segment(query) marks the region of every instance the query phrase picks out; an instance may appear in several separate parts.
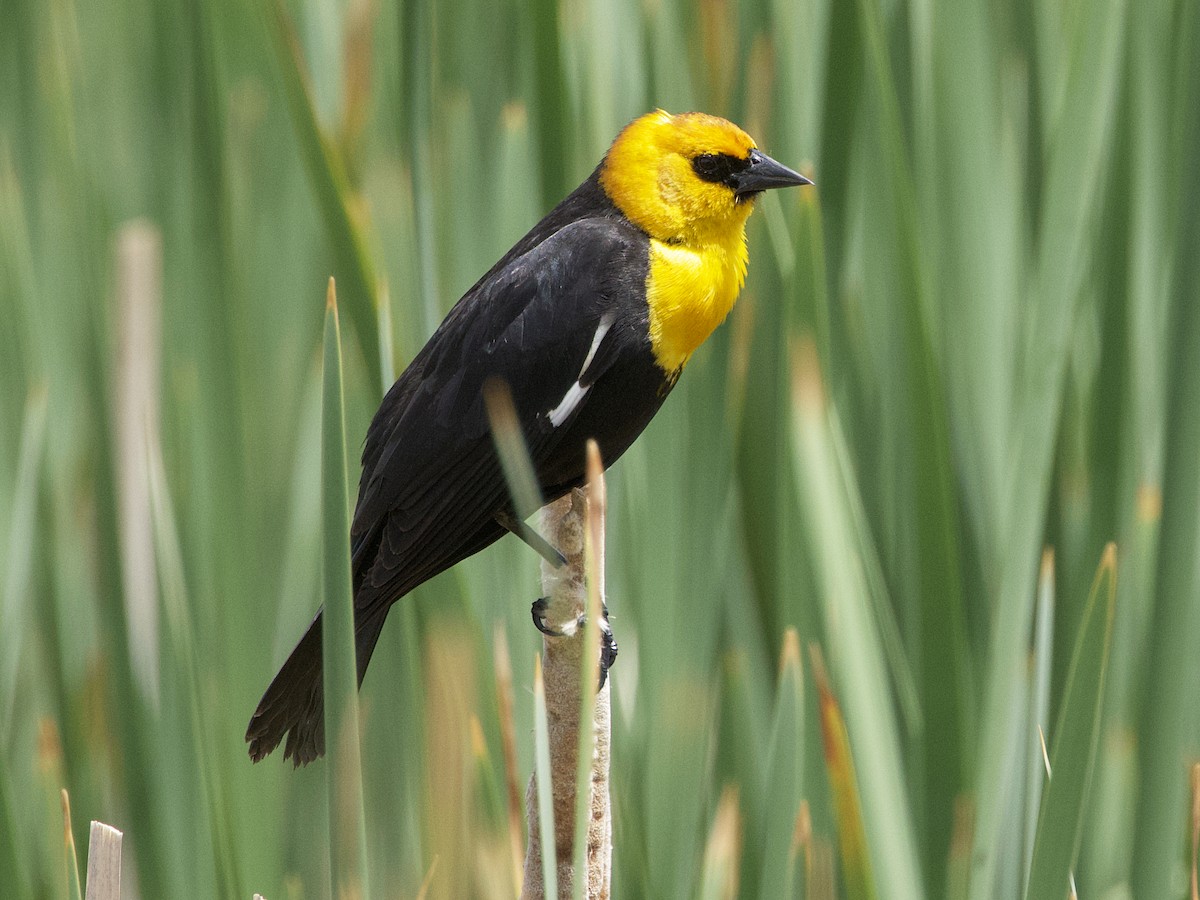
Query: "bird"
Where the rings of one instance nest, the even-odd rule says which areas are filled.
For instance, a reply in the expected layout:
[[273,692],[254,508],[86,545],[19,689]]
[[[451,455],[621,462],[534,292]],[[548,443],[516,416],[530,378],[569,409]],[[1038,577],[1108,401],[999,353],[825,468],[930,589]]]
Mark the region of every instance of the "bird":
[[[391,605],[427,580],[517,529],[517,519],[491,433],[483,393],[497,379],[508,386],[543,498],[549,503],[585,482],[587,440],[596,440],[606,466],[615,462],[649,423],[677,382],[690,357],[731,312],[746,277],[748,258],[745,225],[758,197],[766,190],[812,184],[811,180],[764,154],[746,132],[726,119],[700,112],[672,114],[658,108],[625,126],[590,176],[546,215],[464,294],[385,395],[364,439],[360,482],[350,535],[358,681],[360,685]],[[325,753],[320,612],[269,685],[249,723],[245,738],[256,763],[286,739],[284,755],[299,768]]]

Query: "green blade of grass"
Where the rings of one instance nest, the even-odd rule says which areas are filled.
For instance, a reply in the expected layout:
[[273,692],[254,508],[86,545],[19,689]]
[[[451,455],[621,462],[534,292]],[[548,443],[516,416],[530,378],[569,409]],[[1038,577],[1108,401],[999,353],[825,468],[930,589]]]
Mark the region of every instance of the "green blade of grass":
[[494,442],[517,519],[523,520],[542,506],[543,499],[516,412],[510,388],[506,383],[498,379],[490,379],[484,386],[485,405]]
[[322,511],[324,604],[323,641],[326,748],[328,756],[327,784],[330,837],[330,884],[334,898],[369,898],[365,818],[360,747],[354,604],[351,583],[349,535],[349,504],[346,463],[344,407],[340,334],[335,286],[330,278],[325,319],[322,436]]
[[214,731],[212,710],[204,704],[200,661],[198,656],[176,517],[167,482],[158,434],[150,432],[146,436],[145,466],[154,546],[153,556],[161,589],[161,599],[170,649],[169,657],[181,679],[186,717],[205,805],[204,816],[211,838],[216,885],[221,893],[231,896],[244,896],[239,876],[238,843],[232,832],[229,813],[228,773],[220,764],[221,755],[217,746],[205,737]]
[[763,873],[759,895],[765,897],[783,897],[792,895],[789,886],[795,868],[792,853],[795,825],[804,789],[804,693],[799,638],[794,629],[785,632],[780,662],[780,674],[766,769],[766,783],[770,798],[765,807],[766,823],[763,829]]
[[306,169],[334,255],[336,267],[361,349],[373,374],[383,372],[377,317],[379,281],[370,252],[362,207],[353,194],[344,162],[337,146],[320,124],[298,42],[282,0],[274,0],[268,13],[268,30],[289,111]]
[[809,537],[813,546],[831,671],[836,679],[850,737],[860,755],[864,822],[874,870],[888,873],[890,898],[917,898],[922,896],[917,844],[904,785],[900,734],[892,702],[892,688],[887,679],[887,654],[875,611],[886,603],[872,596],[861,543],[870,537],[852,528],[858,500],[847,483],[845,452],[838,438],[835,412],[828,403],[814,348],[809,343],[800,348],[794,366],[794,442],[799,461],[797,480]]
[[[109,323],[100,304],[85,306],[82,313],[88,317],[82,364],[88,407],[98,412],[86,420],[86,444],[97,473],[92,483],[95,529],[76,532],[95,540],[94,594],[96,613],[111,669],[96,686],[97,693],[92,695],[110,720],[104,733],[122,773],[130,817],[141,824],[140,851],[136,858],[139,884],[147,894],[170,896],[184,889],[183,879],[171,864],[177,857],[167,827],[172,811],[164,801],[159,778],[146,776],[154,771],[159,754],[162,723],[144,703],[133,674],[120,575],[119,521],[114,474],[115,446],[106,422],[98,413],[105,410],[112,396]],[[69,621],[64,620],[63,629],[71,628]]]
[[830,684],[819,648],[813,643],[810,647],[811,661],[819,697],[820,721],[827,770],[835,809],[842,867],[848,897],[852,900],[874,900],[877,896],[865,831],[854,761],[846,726],[839,704]]
[[1028,751],[1024,757],[1025,773],[1025,798],[1024,869],[1027,877],[1031,862],[1037,832],[1040,802],[1044,789],[1045,775],[1039,731],[1049,714],[1049,693],[1053,643],[1052,639],[1055,605],[1055,566],[1053,549],[1048,548],[1043,552],[1033,633],[1032,669],[1026,728],[1026,744]]
[[741,849],[740,842],[741,825],[737,789],[728,786],[722,793],[705,848],[700,884],[697,896],[702,900],[734,900],[738,895],[738,866]]
[[1184,164],[1178,202],[1179,223],[1175,249],[1177,269],[1169,309],[1170,380],[1166,416],[1161,529],[1157,561],[1156,590],[1143,684],[1143,703],[1139,722],[1140,773],[1131,884],[1134,897],[1170,897],[1182,842],[1183,811],[1187,788],[1184,760],[1196,755],[1196,712],[1200,674],[1196,666],[1196,636],[1200,631],[1200,570],[1195,549],[1200,545],[1200,370],[1194,355],[1200,343],[1200,253],[1200,171],[1195,164],[1200,152],[1200,118],[1194,114],[1200,97],[1200,13],[1193,4],[1183,3],[1180,19],[1175,113],[1181,130],[1179,152]]
[[1083,830],[1083,820],[1098,740],[1115,610],[1116,584],[1116,547],[1110,543],[1105,550],[1086,607],[1073,653],[1060,714],[1054,730],[1050,764],[1051,775],[1043,794],[1028,883],[1025,893],[1026,900],[1060,900],[1067,893],[1071,869],[1077,854]]
[[0,768],[0,877],[13,893],[14,900],[25,900],[32,897],[27,866],[29,857],[21,851],[20,835],[22,831],[13,802],[9,780],[10,767],[6,765]]
[[377,320],[380,360],[380,381],[382,394],[386,394],[396,379],[395,364],[395,350],[393,336],[392,307],[390,294],[386,282],[381,285],[378,299]]
[[[720,700],[716,711],[718,730],[715,739],[713,782],[722,785],[737,784],[738,806],[742,825],[740,894],[747,896],[760,896],[766,846],[779,817],[775,813],[788,805],[774,801],[773,770],[777,763],[772,740],[772,710],[765,701],[779,703],[779,696],[765,697],[762,689],[767,662],[749,654],[746,644],[759,638],[749,627],[756,624],[743,607],[735,607],[727,611],[727,641],[738,648],[724,651],[720,660],[721,675]],[[780,735],[780,742],[787,745],[787,752],[803,757],[804,745],[790,745],[787,735]],[[787,758],[779,761],[783,771],[790,764],[802,770],[802,762]],[[786,688],[781,683],[776,690],[780,696]],[[792,825],[788,823],[782,827],[789,835]],[[782,853],[787,856],[786,841]],[[628,844],[624,839],[620,851]],[[746,637],[733,637],[740,632]]]
[[83,893],[79,870],[76,848],[71,825],[71,816],[69,796],[65,788],[60,792],[62,808],[67,892],[68,900],[83,900]]
[[32,391],[27,398],[19,452],[8,533],[6,565],[0,602],[0,697],[0,733],[9,733],[17,683],[18,667],[25,635],[25,615],[31,606],[25,601],[30,589],[31,570],[34,561],[39,475],[44,459],[43,448],[46,429],[47,395],[45,388],[39,387]]
[[[1007,420],[1012,397],[1012,336],[1020,311],[1010,300],[1020,289],[1025,272],[1024,254],[1019,250],[1021,189],[1031,176],[1015,162],[1014,139],[1005,132],[1007,110],[1002,108],[994,23],[986,6],[978,3],[939,3],[933,20],[936,133],[933,159],[918,156],[918,165],[933,167],[921,181],[921,202],[938,202],[922,223],[935,241],[935,279],[940,298],[940,355],[945,373],[945,387],[955,432],[955,465],[959,473],[965,522],[984,548],[999,547],[999,511],[1004,495],[1004,459],[1010,435],[995,423]],[[958,302],[969,295],[974,302]]]
[[[863,329],[874,358],[862,379],[865,390],[880,395],[880,415],[863,431],[862,419],[846,421],[860,454],[883,446],[875,485],[864,478],[874,522],[864,517],[854,530],[862,535],[876,533],[881,555],[887,558],[889,592],[904,626],[908,659],[920,687],[921,724],[905,734],[906,748],[921,762],[912,775],[913,818],[925,877],[934,884],[942,883],[946,849],[950,842],[954,797],[962,790],[964,715],[970,688],[959,564],[959,517],[941,358],[936,351],[938,281],[931,276],[934,253],[920,216],[927,199],[917,188],[913,150],[906,139],[906,117],[883,9],[877,2],[859,2],[859,28],[866,60],[865,152],[860,176],[872,201],[862,237],[872,248],[890,245],[888,252],[868,254],[861,262],[864,302],[878,306]],[[917,113],[928,119],[931,97],[926,78],[916,80]],[[916,52],[923,57],[928,36],[914,23]],[[881,602],[878,617],[882,625],[892,613],[891,605]],[[919,2],[912,9],[915,23],[928,15]],[[916,133],[927,144],[925,128]]]
[[[854,2],[829,3],[829,21],[825,56],[828,69],[823,78],[824,90],[817,169],[820,173],[821,208],[826,249],[826,273],[829,279],[828,288],[830,296],[839,296],[838,281],[847,251],[849,195],[852,187],[851,169],[854,158],[854,142],[860,129],[858,112],[862,106],[859,96],[863,79],[862,38],[859,8],[861,4]],[[830,322],[835,332],[847,326],[839,315]]]
[[561,4],[555,0],[535,0],[533,13],[528,20],[534,25],[534,83],[538,86],[532,108],[538,145],[539,163],[538,170],[543,207],[549,209],[569,191],[567,161],[570,157],[566,138],[570,130],[554,128],[550,123],[571,121],[564,84],[559,15]]
[[518,778],[518,764],[516,746],[516,732],[512,683],[513,679],[509,642],[502,623],[496,623],[493,634],[493,669],[502,756],[508,832],[512,864],[514,896],[520,896],[522,881],[522,853],[525,837],[523,830],[524,821]]
[[549,735],[544,680],[540,654],[536,659],[534,673],[534,736],[536,785],[538,802],[537,817],[544,897],[559,898],[557,881],[557,855],[552,841],[548,845],[547,836],[555,836],[554,812]]
[[399,143],[406,150],[411,190],[412,242],[415,246],[413,256],[412,289],[419,295],[421,333],[429,333],[437,326],[441,313],[436,238],[437,224],[435,197],[439,186],[435,164],[434,91],[430,83],[434,77],[434,61],[435,29],[432,21],[435,9],[431,3],[401,3],[397,22],[400,32],[401,73],[401,115],[397,117]]
[[584,555],[587,590],[580,676],[580,703],[575,785],[574,868],[573,897],[586,899],[589,887],[587,831],[591,817],[593,786],[593,765],[597,757],[596,750],[597,730],[595,721],[599,683],[599,663],[601,611],[604,588],[604,554],[606,495],[603,467],[598,446],[594,439],[587,442],[587,508],[584,539]]
[[984,701],[979,731],[977,858],[971,886],[973,898],[990,898],[994,889],[997,850],[1013,822],[1006,821],[1002,812],[1008,801],[1005,771],[1009,761],[1001,757],[1007,735],[1020,726],[1013,698],[1019,691],[1034,600],[1030,584],[1034,576],[1050,492],[1053,456],[1071,346],[1069,341],[1089,252],[1089,244],[1113,122],[1121,63],[1123,0],[1081,5],[1062,116],[1048,150],[1047,173],[1030,302],[1022,306],[1022,332],[1017,337],[1024,362],[1014,385],[1013,424],[1015,440],[1005,475],[1008,503],[997,513],[1004,537],[996,560],[1000,573],[993,612]]

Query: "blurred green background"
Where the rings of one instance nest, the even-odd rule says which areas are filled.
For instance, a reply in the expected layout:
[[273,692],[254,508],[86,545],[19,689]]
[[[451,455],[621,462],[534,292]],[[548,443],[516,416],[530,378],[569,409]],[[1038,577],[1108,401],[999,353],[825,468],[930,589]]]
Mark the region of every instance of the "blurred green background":
[[[174,0],[2,0],[0,39],[0,893],[15,899],[68,896],[58,789],[70,789],[76,842],[95,818],[125,829],[127,896],[315,898],[328,895],[324,762],[295,773],[274,757],[252,768],[241,737],[257,698],[319,604],[320,343],[326,278],[338,278],[352,458],[382,392],[464,289],[593,167],[624,123],[650,108],[701,109],[739,121],[773,157],[810,171],[818,187],[764,197],[750,227],[751,271],[739,308],[694,359],[666,408],[610,475],[609,601],[622,651],[614,682],[615,895],[622,897],[1064,897],[1069,863],[1085,898],[1183,898],[1193,857],[1187,770],[1200,751],[1200,16],[1194,0],[696,0],[178,2]],[[510,539],[422,588],[393,611],[362,693],[370,877],[375,897],[513,897],[515,888],[494,673],[497,633],[512,647],[521,789],[531,767],[536,556]],[[824,656],[831,690],[818,705],[814,648]],[[1039,726],[1059,776],[1046,793]]]

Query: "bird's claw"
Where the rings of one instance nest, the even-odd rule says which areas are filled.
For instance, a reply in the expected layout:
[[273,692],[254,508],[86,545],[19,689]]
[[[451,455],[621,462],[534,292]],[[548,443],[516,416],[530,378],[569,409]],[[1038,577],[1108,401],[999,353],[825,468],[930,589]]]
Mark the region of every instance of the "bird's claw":
[[543,597],[535,601],[531,607],[531,615],[536,628],[545,635],[552,637],[562,637],[566,636],[565,632],[556,629],[548,625],[545,618],[546,613],[549,607],[549,603],[548,598]]
[[618,653],[618,645],[609,621],[608,612],[605,606],[602,617],[600,632],[601,639],[599,669],[599,683],[598,690],[602,690],[605,685],[610,667],[615,663]]
[[[599,690],[605,686],[609,670],[615,662],[618,655],[618,645],[609,621],[607,606],[603,604],[600,628]],[[548,598],[540,598],[531,605],[531,614],[534,625],[542,634],[552,637],[566,637],[566,633],[547,624],[545,616],[549,606]],[[581,629],[586,625],[586,614],[579,616],[576,623],[576,630]]]

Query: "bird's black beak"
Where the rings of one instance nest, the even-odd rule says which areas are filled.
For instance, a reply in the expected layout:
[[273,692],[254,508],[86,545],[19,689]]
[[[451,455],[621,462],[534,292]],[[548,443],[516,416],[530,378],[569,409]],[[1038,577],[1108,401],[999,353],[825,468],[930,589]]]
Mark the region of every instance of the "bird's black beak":
[[738,200],[750,199],[764,190],[777,188],[814,184],[811,180],[753,148],[748,155],[749,165],[731,178],[731,184]]

